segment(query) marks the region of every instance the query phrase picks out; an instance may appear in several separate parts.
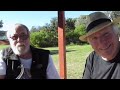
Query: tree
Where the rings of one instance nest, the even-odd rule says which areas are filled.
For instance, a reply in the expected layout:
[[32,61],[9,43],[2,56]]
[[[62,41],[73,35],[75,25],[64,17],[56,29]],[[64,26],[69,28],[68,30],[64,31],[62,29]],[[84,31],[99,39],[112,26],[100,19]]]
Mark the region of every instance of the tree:
[[58,21],[57,17],[54,17],[54,19],[53,17],[51,21],[50,19],[50,27],[52,31],[57,31]]
[[118,17],[120,17],[120,11],[104,11],[105,14],[113,20],[114,19]]
[[3,26],[3,21],[1,19],[0,24],[0,28],[4,27]]
[[[104,13],[108,16],[109,16],[111,20],[115,19],[119,17],[120,17],[120,11],[105,11]],[[120,23],[118,23],[118,27],[120,28]]]
[[78,33],[80,37],[81,36],[84,35],[86,33],[85,30],[86,26],[85,28],[85,24],[80,24],[82,25],[77,26],[74,31],[74,33]]
[[75,23],[75,27],[77,27],[82,24],[85,24],[86,26],[87,20],[87,15],[82,15],[78,18],[77,19]]
[[65,31],[67,32],[75,29],[75,25],[76,19],[70,18],[69,17],[66,21]]
[[33,25],[30,31],[31,32],[37,32],[39,30],[34,26]]

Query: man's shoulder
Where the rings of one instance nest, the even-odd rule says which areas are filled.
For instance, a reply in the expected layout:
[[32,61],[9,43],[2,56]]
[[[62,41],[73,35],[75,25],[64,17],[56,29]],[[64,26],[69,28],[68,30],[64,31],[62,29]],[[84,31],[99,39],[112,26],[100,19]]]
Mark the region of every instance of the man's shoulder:
[[10,48],[12,47],[8,47],[3,49],[0,51],[0,56],[3,60],[4,59],[9,57],[11,53],[13,53],[12,49]]
[[100,56],[94,51],[92,51],[89,55],[87,59],[89,59],[90,62],[93,62],[95,60],[96,62],[97,58],[98,60]]
[[98,54],[94,51],[93,51],[88,55],[91,56],[98,56]]

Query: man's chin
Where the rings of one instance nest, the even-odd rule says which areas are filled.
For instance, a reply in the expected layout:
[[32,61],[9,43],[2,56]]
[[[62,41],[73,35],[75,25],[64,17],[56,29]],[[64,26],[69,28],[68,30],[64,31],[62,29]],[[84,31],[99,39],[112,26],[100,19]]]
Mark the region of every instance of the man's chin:
[[25,47],[21,46],[23,47],[18,47],[17,50],[18,50],[18,54],[22,55],[20,54],[24,54],[25,50]]
[[17,54],[19,56],[23,55],[27,52],[23,51],[18,51]]

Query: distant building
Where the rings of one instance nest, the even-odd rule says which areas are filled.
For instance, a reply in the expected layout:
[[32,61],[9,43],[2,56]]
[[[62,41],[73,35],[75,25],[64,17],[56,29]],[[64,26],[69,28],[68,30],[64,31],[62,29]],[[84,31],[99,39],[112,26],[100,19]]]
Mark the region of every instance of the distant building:
[[9,42],[6,35],[6,31],[0,31],[0,45],[9,45]]

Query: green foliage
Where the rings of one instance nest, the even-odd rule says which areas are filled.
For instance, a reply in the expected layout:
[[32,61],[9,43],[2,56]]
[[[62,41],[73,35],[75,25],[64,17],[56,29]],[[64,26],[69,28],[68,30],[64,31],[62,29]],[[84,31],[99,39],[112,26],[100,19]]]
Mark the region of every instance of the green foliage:
[[[49,47],[58,46],[58,31],[57,33],[58,20],[56,16],[54,19],[53,17],[50,21],[50,24],[46,23],[46,25],[41,27],[40,26],[36,27],[33,26],[31,30],[30,29],[31,33],[31,43],[33,46],[40,47]],[[84,42],[80,41],[79,38],[80,36],[85,34],[85,24],[81,24],[75,27],[75,23],[77,19],[78,18],[68,18],[67,20],[66,18],[65,26],[66,42],[67,45],[72,44],[84,44]],[[86,18],[86,16],[83,16],[79,19],[81,20],[85,20]],[[86,21],[82,21],[80,22],[84,22]]]
[[85,30],[86,28],[84,24],[80,24],[82,25],[77,26],[74,31],[74,33],[78,33],[80,37],[81,36],[84,35],[86,33]]
[[87,15],[82,15],[76,19],[75,26],[76,27],[82,24],[85,24],[86,26],[87,22]]
[[31,45],[32,45],[36,47],[38,47],[39,41],[40,43],[39,38],[39,32],[33,32],[32,34],[31,32],[30,39]]
[[66,21],[65,30],[66,32],[70,32],[70,31],[75,29],[75,25],[76,19],[70,18],[69,17]]
[[33,26],[32,27],[30,31],[31,32],[36,32],[37,30],[37,28]]
[[75,44],[80,43],[79,36],[79,34],[78,33],[74,33],[73,31],[66,33],[66,43],[67,45],[71,44]]
[[55,31],[57,30],[58,22],[58,21],[57,17],[53,17],[55,18],[52,18],[50,22],[51,22],[50,25],[50,30]]
[[54,35],[51,31],[45,30],[40,30],[40,32],[35,32],[31,33],[30,38],[31,45],[35,46],[36,47],[48,47],[57,46],[57,42],[58,44],[57,39],[57,38],[52,35]]

